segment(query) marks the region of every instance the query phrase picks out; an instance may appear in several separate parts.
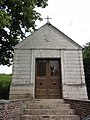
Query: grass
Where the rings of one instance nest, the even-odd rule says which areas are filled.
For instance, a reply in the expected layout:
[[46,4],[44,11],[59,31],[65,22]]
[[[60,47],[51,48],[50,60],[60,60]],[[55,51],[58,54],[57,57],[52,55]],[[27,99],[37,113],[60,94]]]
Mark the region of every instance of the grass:
[[8,87],[10,84],[12,79],[12,75],[10,74],[11,75],[5,74],[0,74],[0,87],[6,87],[4,86]]
[[9,97],[10,84],[11,84],[12,77],[11,73],[10,75],[6,74],[0,74],[0,99],[8,99]]
[[12,77],[12,75],[10,74],[0,74],[0,81],[11,81]]

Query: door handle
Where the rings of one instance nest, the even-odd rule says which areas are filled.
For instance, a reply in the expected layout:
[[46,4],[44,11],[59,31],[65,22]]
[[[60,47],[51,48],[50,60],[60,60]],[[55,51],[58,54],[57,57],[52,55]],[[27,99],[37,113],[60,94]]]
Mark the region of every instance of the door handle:
[[42,82],[40,82],[40,85],[42,85]]
[[56,82],[53,82],[53,85],[56,85]]

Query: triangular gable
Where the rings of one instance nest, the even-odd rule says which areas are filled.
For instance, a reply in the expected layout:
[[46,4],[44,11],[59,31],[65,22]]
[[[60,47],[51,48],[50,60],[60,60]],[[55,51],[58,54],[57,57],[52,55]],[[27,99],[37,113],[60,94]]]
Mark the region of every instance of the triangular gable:
[[49,23],[47,23],[41,27],[36,31],[29,36],[24,40],[15,46],[15,49],[82,49],[82,47],[66,35],[51,24]]
[[82,48],[82,46],[81,46],[76,42],[73,40],[68,36],[61,31],[51,24],[49,24],[59,32],[61,33],[68,38],[68,40],[74,44],[75,44],[79,47]]

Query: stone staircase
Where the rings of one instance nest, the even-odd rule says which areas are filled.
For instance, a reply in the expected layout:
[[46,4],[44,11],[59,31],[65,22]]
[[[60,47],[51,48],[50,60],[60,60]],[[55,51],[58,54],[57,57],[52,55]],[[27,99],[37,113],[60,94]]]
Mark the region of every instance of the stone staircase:
[[69,104],[65,104],[63,100],[61,99],[34,99],[36,100],[31,101],[33,102],[27,103],[26,107],[23,112],[23,115],[21,116],[21,120],[80,120],[79,116],[77,115],[75,115],[75,111],[72,109],[71,109]]

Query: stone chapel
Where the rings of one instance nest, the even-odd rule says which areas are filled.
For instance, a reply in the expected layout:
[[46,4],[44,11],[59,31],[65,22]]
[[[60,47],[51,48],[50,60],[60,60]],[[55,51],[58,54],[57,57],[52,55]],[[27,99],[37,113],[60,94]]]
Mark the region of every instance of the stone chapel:
[[82,51],[82,47],[75,42],[66,35],[51,24],[47,23],[41,27],[24,40],[18,44],[14,47],[14,51],[13,70],[13,74],[12,83],[10,89],[10,99],[28,98],[43,99],[62,99],[66,98],[75,99],[87,99],[87,94],[85,82],[84,71],[83,66]]

